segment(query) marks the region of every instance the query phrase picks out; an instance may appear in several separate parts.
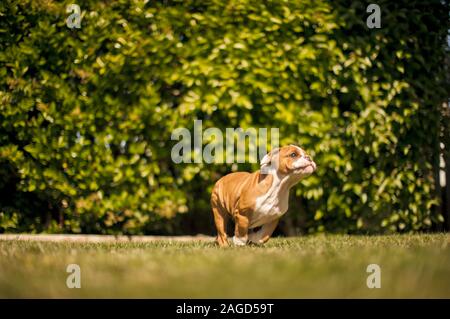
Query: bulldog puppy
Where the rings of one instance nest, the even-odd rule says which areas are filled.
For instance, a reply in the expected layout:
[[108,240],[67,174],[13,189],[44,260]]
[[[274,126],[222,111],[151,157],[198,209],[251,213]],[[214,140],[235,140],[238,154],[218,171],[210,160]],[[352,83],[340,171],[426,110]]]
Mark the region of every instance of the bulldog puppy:
[[[316,169],[316,165],[303,149],[294,145],[290,145],[275,149],[268,153],[261,161],[259,170],[253,173],[243,172],[236,172],[227,175],[218,180],[213,189],[211,197],[211,204],[218,235],[217,242],[221,247],[229,245],[227,238],[226,227],[227,221],[230,216],[235,220],[235,230],[232,242],[236,245],[245,245],[249,243],[260,244],[267,242],[275,229],[281,216],[286,213],[288,208],[289,190],[303,178],[313,173]],[[256,227],[262,227],[257,231],[253,231]]]

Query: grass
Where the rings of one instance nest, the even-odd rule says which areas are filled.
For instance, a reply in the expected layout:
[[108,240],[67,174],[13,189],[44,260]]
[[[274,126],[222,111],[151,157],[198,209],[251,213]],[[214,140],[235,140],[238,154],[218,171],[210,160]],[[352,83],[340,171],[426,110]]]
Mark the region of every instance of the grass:
[[[57,298],[103,297],[172,298],[334,298],[427,298],[431,297],[450,298],[450,236],[446,234],[367,236],[326,235],[295,238],[274,238],[264,247],[234,247],[226,249],[219,249],[209,242],[192,241],[187,242],[162,241],[146,243],[60,243],[15,241],[0,241],[0,298]],[[66,285],[66,266],[72,262],[81,266],[81,289],[68,289]],[[381,267],[381,289],[368,289],[366,283],[366,266],[373,263]]]

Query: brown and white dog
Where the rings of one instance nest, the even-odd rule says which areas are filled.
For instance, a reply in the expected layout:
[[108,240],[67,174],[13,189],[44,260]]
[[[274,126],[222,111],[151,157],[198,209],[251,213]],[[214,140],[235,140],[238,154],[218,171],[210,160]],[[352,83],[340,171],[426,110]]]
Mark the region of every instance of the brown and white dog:
[[[303,178],[313,173],[316,169],[316,165],[302,148],[294,145],[290,145],[275,149],[263,157],[260,164],[261,169],[253,173],[243,172],[236,172],[227,175],[218,180],[213,189],[211,197],[211,205],[218,234],[217,241],[220,246],[228,246],[226,227],[228,217],[232,216],[235,223],[235,230],[233,240],[234,245],[244,245],[248,243],[261,244],[267,242],[275,229],[281,216],[285,214],[288,208],[289,190]],[[257,231],[252,231],[256,227],[262,227]]]

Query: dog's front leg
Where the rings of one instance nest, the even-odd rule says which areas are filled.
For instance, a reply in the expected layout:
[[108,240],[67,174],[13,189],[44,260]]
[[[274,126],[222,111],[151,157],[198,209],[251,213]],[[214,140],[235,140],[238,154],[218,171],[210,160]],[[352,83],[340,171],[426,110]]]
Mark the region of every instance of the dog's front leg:
[[248,240],[248,234],[249,220],[247,215],[241,214],[239,212],[235,214],[235,234],[233,238],[233,243],[238,246],[243,246],[247,244]]
[[249,238],[248,238],[251,243],[258,244],[263,244],[267,242],[270,238],[273,232],[276,228],[279,221],[279,219],[277,219],[273,221],[263,225],[259,231],[250,233]]

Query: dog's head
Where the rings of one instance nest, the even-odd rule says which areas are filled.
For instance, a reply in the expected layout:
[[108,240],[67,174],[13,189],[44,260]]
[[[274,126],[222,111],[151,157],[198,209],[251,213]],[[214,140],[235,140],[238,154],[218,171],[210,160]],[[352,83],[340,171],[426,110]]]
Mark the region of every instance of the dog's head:
[[271,170],[276,170],[280,175],[285,176],[289,175],[300,179],[313,173],[317,167],[315,163],[307,153],[300,147],[293,145],[290,145],[279,148],[277,148],[268,153],[261,161],[261,173],[266,174]]

